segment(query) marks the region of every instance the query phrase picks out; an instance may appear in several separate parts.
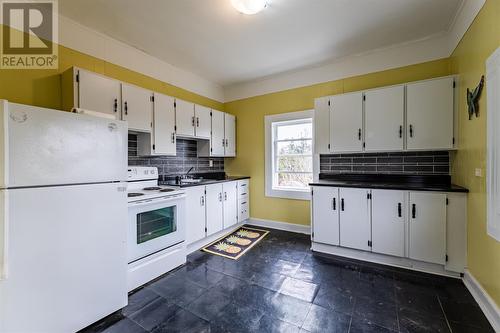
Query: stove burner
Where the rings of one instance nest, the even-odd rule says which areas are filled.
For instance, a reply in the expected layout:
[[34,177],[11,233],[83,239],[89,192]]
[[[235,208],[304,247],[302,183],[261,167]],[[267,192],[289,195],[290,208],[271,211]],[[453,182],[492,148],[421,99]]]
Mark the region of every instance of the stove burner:
[[139,193],[128,193],[127,196],[130,197],[135,197],[142,196],[145,194]]
[[158,187],[147,187],[142,190],[148,191],[152,191],[159,190],[162,188]]
[[163,189],[161,189],[160,192],[170,192],[175,191],[175,189],[167,188]]

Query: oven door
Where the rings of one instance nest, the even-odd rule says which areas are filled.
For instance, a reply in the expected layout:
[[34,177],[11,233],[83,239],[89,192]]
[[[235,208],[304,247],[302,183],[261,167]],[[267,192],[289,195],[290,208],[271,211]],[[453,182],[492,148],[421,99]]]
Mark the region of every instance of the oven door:
[[129,203],[128,252],[128,262],[130,263],[167,248],[182,242],[185,240],[185,195],[170,197],[160,198]]

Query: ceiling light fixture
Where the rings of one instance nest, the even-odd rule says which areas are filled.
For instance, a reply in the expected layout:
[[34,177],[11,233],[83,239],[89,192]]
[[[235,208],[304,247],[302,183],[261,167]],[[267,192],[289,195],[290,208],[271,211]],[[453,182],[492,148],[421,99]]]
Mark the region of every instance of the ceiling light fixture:
[[231,2],[234,8],[240,12],[244,14],[251,15],[255,14],[263,10],[267,5],[268,0],[231,0]]

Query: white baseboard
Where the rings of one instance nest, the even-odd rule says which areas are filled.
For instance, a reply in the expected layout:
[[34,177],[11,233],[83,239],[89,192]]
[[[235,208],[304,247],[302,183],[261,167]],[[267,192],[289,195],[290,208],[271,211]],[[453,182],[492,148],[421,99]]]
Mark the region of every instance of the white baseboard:
[[289,223],[270,220],[254,218],[249,218],[244,224],[266,227],[281,230],[298,233],[307,234],[311,234],[311,227],[308,225],[301,225]]
[[500,310],[498,306],[495,302],[491,297],[472,274],[466,269],[464,276],[463,281],[465,285],[471,293],[474,298],[479,305],[486,317],[489,321],[493,328],[495,332],[500,332]]

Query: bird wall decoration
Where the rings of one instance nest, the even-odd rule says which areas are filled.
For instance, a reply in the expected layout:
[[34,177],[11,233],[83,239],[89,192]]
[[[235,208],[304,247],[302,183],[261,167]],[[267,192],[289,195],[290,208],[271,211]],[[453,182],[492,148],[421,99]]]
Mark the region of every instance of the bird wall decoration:
[[484,76],[483,74],[479,83],[475,89],[471,92],[468,87],[467,90],[467,98],[468,110],[469,120],[471,120],[474,113],[478,118],[479,116],[479,99],[481,95],[484,84]]

